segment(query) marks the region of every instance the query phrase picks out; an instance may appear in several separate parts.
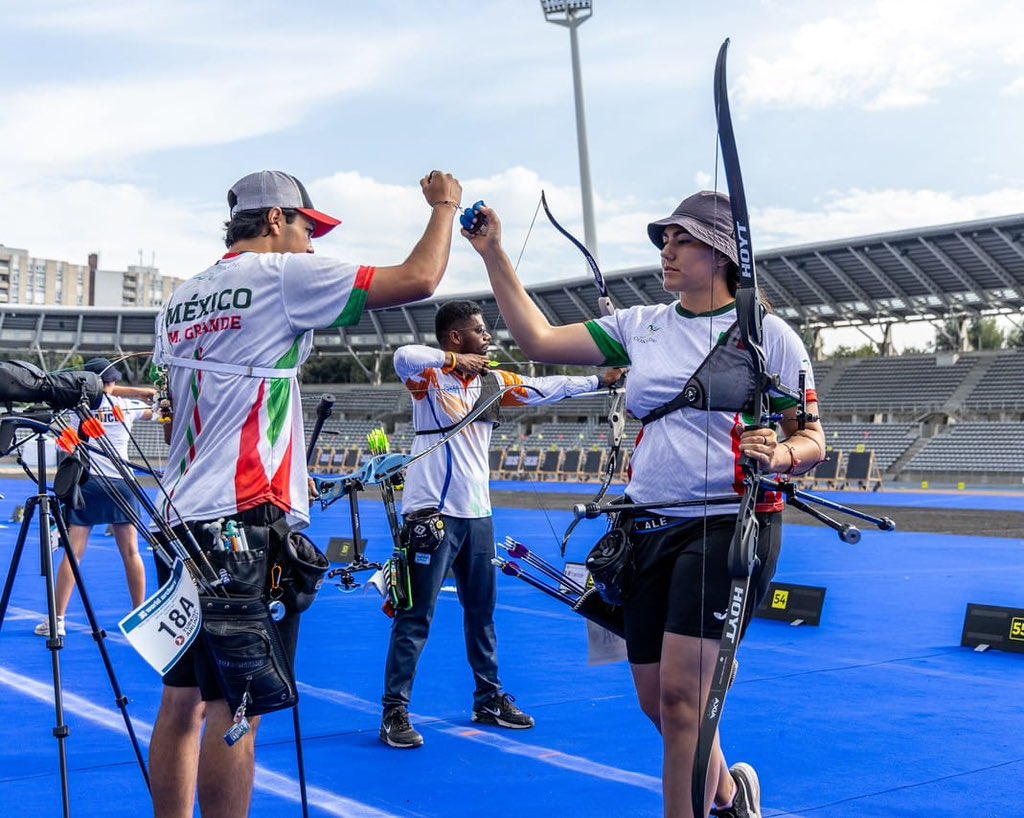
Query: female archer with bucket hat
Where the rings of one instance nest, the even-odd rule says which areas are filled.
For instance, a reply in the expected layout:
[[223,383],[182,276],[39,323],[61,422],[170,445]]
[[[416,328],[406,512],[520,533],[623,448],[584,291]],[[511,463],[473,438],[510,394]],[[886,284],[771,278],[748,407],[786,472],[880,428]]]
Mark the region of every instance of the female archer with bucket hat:
[[[631,367],[626,389],[626,408],[644,423],[633,452],[626,495],[634,503],[680,502],[650,512],[629,512],[634,569],[623,608],[627,651],[640,706],[662,735],[664,754],[664,814],[673,818],[692,818],[690,787],[702,707],[712,679],[730,588],[727,558],[744,487],[740,458],[746,454],[769,473],[800,474],[815,466],[824,453],[824,434],[817,421],[798,428],[796,399],[769,396],[771,411],[782,416],[780,441],[773,428],[743,429],[755,420],[747,415],[753,388],[736,325],[737,254],[728,196],[704,190],[685,199],[671,215],[648,225],[648,236],[660,250],[664,289],[677,297],[671,303],[635,306],[598,319],[553,327],[527,294],[500,244],[500,221],[491,209],[481,211],[488,223],[478,234],[463,233],[484,259],[500,311],[517,343],[529,359],[549,363]],[[710,762],[708,811],[721,816],[760,818],[760,786],[756,772],[748,763],[728,767],[718,745]],[[799,336],[777,316],[766,315],[762,326],[767,372],[779,374],[783,384],[797,384],[801,369],[806,372],[808,414],[816,414],[816,398],[808,356]],[[781,503],[760,503],[759,569],[754,573],[755,604],[748,607],[744,627],[774,574],[781,543]],[[680,408],[667,410],[684,385],[691,400]],[[734,496],[735,503],[683,505],[695,501]]]

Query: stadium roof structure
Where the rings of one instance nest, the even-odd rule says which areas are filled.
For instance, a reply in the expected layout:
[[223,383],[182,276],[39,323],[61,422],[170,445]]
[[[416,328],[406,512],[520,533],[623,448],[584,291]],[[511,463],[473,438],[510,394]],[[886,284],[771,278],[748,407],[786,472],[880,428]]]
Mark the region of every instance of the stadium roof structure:
[[[800,330],[913,321],[932,321],[967,315],[1021,313],[1024,309],[1024,214],[866,236],[759,252],[757,257],[759,282],[777,314]],[[0,353],[41,359],[44,351],[67,355],[100,352],[147,352],[153,347],[154,308],[78,308],[0,304]],[[316,347],[322,355],[385,351],[406,343],[433,343],[434,316],[438,305],[452,295],[406,306],[365,313],[357,326],[316,332]],[[597,291],[590,276],[530,288],[530,292],[541,311],[555,324],[572,323],[598,316]],[[661,288],[660,269],[652,265],[606,274],[606,282],[613,301],[619,307],[668,302],[672,297]],[[490,292],[464,295],[481,303],[490,326],[499,326],[498,340],[509,340]]]
[[[757,256],[759,283],[775,312],[799,330],[912,321],[932,321],[955,316],[1020,312],[1024,307],[1024,214],[1006,217],[909,230],[759,252]],[[358,325],[339,334],[339,341],[360,349],[414,342],[433,342],[433,315],[441,298],[419,304],[367,314]],[[598,316],[597,293],[591,276],[529,288],[536,303],[553,324],[573,323]],[[673,297],[662,289],[660,267],[650,266],[609,273],[605,277],[610,297],[618,307],[668,302]],[[497,322],[497,306],[490,292],[464,296],[479,302],[492,327]]]

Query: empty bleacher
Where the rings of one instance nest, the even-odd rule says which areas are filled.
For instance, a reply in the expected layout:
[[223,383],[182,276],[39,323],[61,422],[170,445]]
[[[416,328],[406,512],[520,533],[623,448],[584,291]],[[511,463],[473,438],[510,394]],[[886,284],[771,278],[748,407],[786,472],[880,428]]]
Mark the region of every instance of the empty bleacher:
[[928,440],[924,447],[911,458],[906,468],[912,472],[932,472],[962,475],[993,474],[1020,475],[1024,473],[1024,423],[1000,423],[973,421],[964,421],[951,426],[946,431]]
[[877,465],[884,472],[904,454],[918,437],[919,425],[912,423],[843,423],[826,421],[825,426],[827,447],[848,452],[855,452],[862,447],[875,452]]
[[999,354],[994,360],[982,379],[972,389],[964,401],[965,407],[974,411],[1024,410],[1024,349]]
[[974,359],[965,357],[946,364],[941,355],[915,355],[858,359],[853,361],[840,375],[836,384],[820,397],[827,412],[848,410],[907,411],[938,409],[944,406],[976,363]]
[[594,434],[594,427],[592,423],[573,423],[559,422],[535,424],[527,437],[528,441],[537,444],[553,445],[564,448],[588,445]]

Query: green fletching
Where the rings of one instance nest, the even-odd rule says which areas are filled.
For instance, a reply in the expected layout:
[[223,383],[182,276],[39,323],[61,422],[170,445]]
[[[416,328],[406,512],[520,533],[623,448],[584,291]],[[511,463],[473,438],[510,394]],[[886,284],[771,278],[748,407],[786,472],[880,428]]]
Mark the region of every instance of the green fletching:
[[390,444],[384,429],[378,428],[369,432],[367,436],[368,445],[371,453],[375,455],[386,454],[390,448]]

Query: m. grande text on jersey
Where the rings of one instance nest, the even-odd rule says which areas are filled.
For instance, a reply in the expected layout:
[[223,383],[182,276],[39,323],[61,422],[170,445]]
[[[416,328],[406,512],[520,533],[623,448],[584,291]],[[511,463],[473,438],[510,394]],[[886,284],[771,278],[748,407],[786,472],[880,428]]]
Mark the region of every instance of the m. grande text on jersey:
[[183,334],[185,340],[191,340],[208,333],[231,329],[236,330],[241,329],[242,324],[240,315],[233,315],[214,318],[204,322],[196,323],[186,327],[183,332],[179,330],[172,330],[167,333],[168,341],[172,344],[177,344]]

